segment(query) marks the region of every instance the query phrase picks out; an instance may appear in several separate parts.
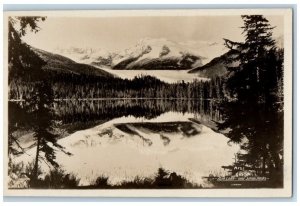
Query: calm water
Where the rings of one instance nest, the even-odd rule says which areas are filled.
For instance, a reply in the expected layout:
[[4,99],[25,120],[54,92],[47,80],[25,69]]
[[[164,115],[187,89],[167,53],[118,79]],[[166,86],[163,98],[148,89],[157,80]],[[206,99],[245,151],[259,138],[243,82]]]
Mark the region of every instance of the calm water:
[[191,82],[195,80],[202,80],[200,81],[210,80],[207,78],[199,77],[196,75],[192,73],[188,73],[188,70],[114,70],[110,68],[104,67],[97,67],[108,72],[114,75],[123,79],[133,79],[134,77],[143,75],[144,76],[152,76],[157,78],[168,83],[174,83],[181,82],[184,80],[186,82]]
[[125,116],[132,116],[138,118],[142,117],[149,120],[154,119],[167,112],[175,112],[183,114],[188,113],[193,114],[193,117],[203,122],[201,123],[210,124],[220,121],[222,117],[221,116],[216,105],[213,101],[205,100],[205,101],[181,99],[130,99],[112,99],[108,100],[69,100],[55,101],[54,108],[59,120],[62,120],[63,124],[74,124],[78,123],[82,125],[96,123],[100,121],[106,121]]
[[[238,145],[228,145],[228,139],[224,135],[214,132],[214,122],[222,119],[213,101],[171,100],[154,100],[128,99],[126,100],[111,100],[75,101],[67,100],[55,102],[54,106],[57,117],[62,122],[61,129],[65,131],[58,143],[65,147],[67,151],[72,153],[72,156],[67,156],[63,153],[58,152],[57,161],[65,171],[75,174],[80,180],[80,185],[89,185],[99,176],[108,176],[110,184],[117,184],[123,181],[129,181],[137,177],[152,177],[160,167],[183,176],[192,182],[207,186],[202,177],[210,174],[222,173],[221,166],[232,164],[234,155],[239,149]],[[27,150],[27,154],[16,158],[15,161],[31,162],[35,152],[35,147]],[[47,170],[47,166],[43,164],[42,169]]]

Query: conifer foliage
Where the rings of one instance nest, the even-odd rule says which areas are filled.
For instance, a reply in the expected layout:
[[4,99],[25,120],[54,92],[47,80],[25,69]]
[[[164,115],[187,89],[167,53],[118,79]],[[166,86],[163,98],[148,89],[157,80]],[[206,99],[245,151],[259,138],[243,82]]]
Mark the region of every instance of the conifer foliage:
[[[34,171],[31,178],[33,181],[38,179],[38,174],[39,162],[43,161],[50,164],[55,167],[59,167],[55,160],[55,148],[63,150],[63,149],[57,142],[57,136],[54,131],[54,114],[52,110],[52,106],[54,98],[51,85],[47,81],[45,71],[41,68],[46,64],[40,57],[35,54],[27,44],[22,41],[22,36],[26,35],[28,29],[32,32],[38,32],[39,28],[37,24],[40,21],[44,21],[45,17],[11,17],[8,22],[9,30],[8,58],[9,66],[9,86],[18,85],[26,85],[31,88],[28,91],[31,95],[23,96],[17,97],[26,101],[21,105],[13,102],[9,104],[15,104],[9,112],[9,129],[12,130],[18,126],[18,114],[14,113],[20,106],[28,118],[29,123],[33,129],[37,148],[35,160]],[[9,131],[9,144],[15,143],[19,145],[16,138],[13,135],[13,131]],[[9,150],[9,154],[14,151]],[[12,148],[10,144],[9,148]]]
[[230,72],[225,81],[225,86],[228,98],[224,100],[220,106],[224,120],[224,122],[219,124],[219,130],[228,130],[227,135],[234,142],[244,143],[243,147],[247,152],[246,158],[251,168],[259,168],[262,175],[270,177],[271,180],[276,180],[279,186],[283,183],[278,180],[282,180],[283,154],[283,126],[282,95],[280,95],[282,90],[283,66],[283,50],[276,48],[275,42],[272,37],[272,28],[267,19],[261,15],[244,15],[242,18],[244,22],[243,31],[245,38],[245,42],[234,42],[225,38],[225,44],[234,54],[228,62],[235,61],[240,63],[236,66],[227,68]]

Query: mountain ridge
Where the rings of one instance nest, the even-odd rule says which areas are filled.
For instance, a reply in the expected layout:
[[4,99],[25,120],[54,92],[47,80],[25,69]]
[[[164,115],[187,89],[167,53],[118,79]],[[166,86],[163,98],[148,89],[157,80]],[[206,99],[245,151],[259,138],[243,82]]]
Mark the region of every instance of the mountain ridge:
[[[222,76],[226,75],[228,71],[227,71],[226,67],[233,67],[238,66],[239,62],[236,61],[229,63],[226,62],[226,59],[231,58],[235,55],[234,52],[232,52],[228,51],[220,56],[214,57],[211,61],[204,65],[201,65],[192,69],[187,72],[190,73],[194,73],[202,77],[206,77],[211,78],[218,76]],[[280,37],[275,38],[275,43],[277,48],[282,49],[284,46],[284,40],[283,36],[278,36]]]
[[173,41],[163,38],[153,39],[155,38],[144,38],[140,40],[133,46],[118,52],[108,52],[102,49],[78,48],[73,47],[69,49],[57,49],[57,52],[70,58],[76,61],[92,65],[101,66],[107,66],[117,70],[188,70],[204,64],[214,57],[223,54],[224,46],[215,42],[196,41],[178,42]]
[[53,53],[40,49],[32,47],[31,48],[40,58],[46,62],[46,65],[42,67],[44,70],[55,71],[65,73],[70,73],[79,75],[83,74],[87,75],[91,75],[107,77],[113,77],[113,75],[108,72],[105,71],[95,67],[94,66],[76,62],[71,59],[61,55]]

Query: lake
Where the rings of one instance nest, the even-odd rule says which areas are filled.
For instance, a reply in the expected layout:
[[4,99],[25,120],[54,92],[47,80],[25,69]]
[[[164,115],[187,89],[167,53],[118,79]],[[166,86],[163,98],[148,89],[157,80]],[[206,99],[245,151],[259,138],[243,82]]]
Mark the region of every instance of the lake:
[[[62,124],[60,128],[62,135],[58,142],[73,155],[69,156],[62,152],[57,152],[57,161],[63,170],[80,178],[80,186],[92,184],[98,176],[108,176],[110,185],[116,185],[126,181],[131,181],[137,177],[153,177],[159,168],[163,168],[168,171],[174,172],[184,177],[192,183],[206,187],[210,187],[209,183],[202,178],[211,174],[220,174],[224,172],[221,166],[233,164],[234,156],[239,150],[239,146],[234,144],[228,144],[228,138],[215,131],[215,121],[220,121],[221,117],[213,101],[204,101],[183,99],[179,100],[155,99],[112,99],[110,100],[63,100],[55,102],[54,107],[57,116]],[[14,159],[16,163],[21,162],[28,163],[32,161],[35,155],[36,147],[31,147],[26,153]],[[48,166],[42,162],[41,166],[44,171],[50,170]]]

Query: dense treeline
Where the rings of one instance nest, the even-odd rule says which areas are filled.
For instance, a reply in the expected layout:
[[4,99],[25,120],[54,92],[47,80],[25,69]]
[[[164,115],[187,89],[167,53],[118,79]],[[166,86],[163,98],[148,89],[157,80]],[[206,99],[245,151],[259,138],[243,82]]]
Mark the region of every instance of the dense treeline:
[[[47,82],[52,85],[53,93],[55,99],[75,99],[98,98],[185,98],[208,99],[214,98],[215,99],[223,99],[222,80],[219,76],[209,81],[203,81],[195,80],[192,82],[181,82],[170,84],[164,82],[154,77],[148,76],[142,76],[136,77],[132,80],[125,79],[104,77],[84,75],[69,74],[52,71],[47,71]],[[27,99],[32,96],[31,92],[34,91],[34,84],[29,82],[20,84],[19,80],[17,79],[10,83],[10,99],[14,99],[18,100]]]

